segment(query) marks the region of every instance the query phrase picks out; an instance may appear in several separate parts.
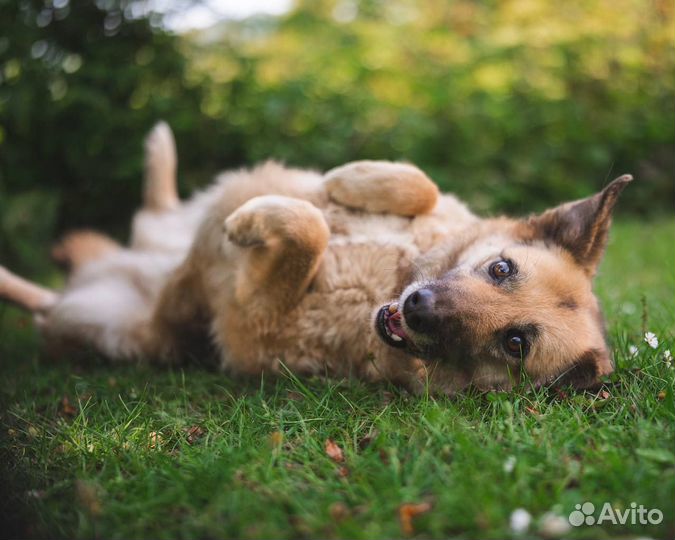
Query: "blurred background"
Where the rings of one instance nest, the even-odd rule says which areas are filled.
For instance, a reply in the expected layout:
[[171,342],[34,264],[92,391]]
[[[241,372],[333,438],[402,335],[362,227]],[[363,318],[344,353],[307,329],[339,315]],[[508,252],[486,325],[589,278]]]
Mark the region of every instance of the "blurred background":
[[49,243],[65,230],[84,225],[99,228],[123,240],[140,197],[143,137],[159,118],[170,122],[177,139],[180,187],[184,195],[208,184],[217,171],[275,157],[293,165],[325,169],[361,158],[410,160],[425,170],[444,188],[456,192],[481,213],[525,213],[593,192],[620,173],[631,172],[638,178],[620,204],[620,213],[648,218],[672,211],[674,196],[675,87],[674,8],[672,0],[572,0],[564,3],[535,0],[145,0],[0,0],[0,262],[30,276],[45,272]]

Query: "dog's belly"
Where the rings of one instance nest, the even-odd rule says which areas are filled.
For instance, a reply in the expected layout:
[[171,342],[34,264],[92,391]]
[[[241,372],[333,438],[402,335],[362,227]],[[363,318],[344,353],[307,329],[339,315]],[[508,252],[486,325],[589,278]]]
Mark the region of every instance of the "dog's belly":
[[281,357],[289,368],[301,373],[326,373],[339,376],[357,375],[362,377],[372,370],[371,362],[397,352],[386,346],[376,335],[374,328],[375,309],[397,296],[408,279],[411,262],[418,252],[414,245],[405,241],[405,236],[398,237],[390,236],[380,241],[338,237],[329,245],[317,274],[309,289],[297,307],[290,312],[283,322],[279,336],[280,350],[260,352]]

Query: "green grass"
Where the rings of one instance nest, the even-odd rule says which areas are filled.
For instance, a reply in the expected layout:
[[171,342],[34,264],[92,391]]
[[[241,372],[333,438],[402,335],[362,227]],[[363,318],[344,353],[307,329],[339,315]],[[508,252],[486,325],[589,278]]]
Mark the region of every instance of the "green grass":
[[[38,354],[37,341],[24,315],[5,307],[0,313],[0,453],[2,530],[7,537],[196,538],[394,538],[404,536],[397,511],[402,503],[431,502],[431,510],[413,519],[415,537],[505,538],[515,536],[508,526],[513,509],[524,508],[534,517],[526,537],[539,537],[539,519],[549,511],[565,517],[582,501],[629,509],[632,502],[663,511],[661,525],[609,525],[575,528],[566,535],[573,538],[647,537],[671,538],[675,530],[675,436],[674,371],[662,360],[665,349],[675,350],[673,301],[675,296],[675,228],[672,219],[648,224],[617,222],[597,287],[604,304],[618,368],[604,397],[589,393],[561,395],[545,391],[473,394],[454,399],[410,396],[392,387],[365,385],[357,381],[281,380],[235,380],[196,368],[167,370],[109,365],[95,358],[89,363],[50,360]],[[344,450],[344,464],[328,458],[323,445],[330,437]],[[657,333],[661,344],[653,351],[642,339],[644,329]],[[509,456],[515,456],[514,470],[506,472],[503,465]],[[630,345],[639,346],[635,358],[627,352]]]

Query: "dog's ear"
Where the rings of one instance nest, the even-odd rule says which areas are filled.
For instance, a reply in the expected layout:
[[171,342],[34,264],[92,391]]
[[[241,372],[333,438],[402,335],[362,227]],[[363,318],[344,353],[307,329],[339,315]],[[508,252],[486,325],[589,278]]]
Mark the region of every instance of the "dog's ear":
[[608,349],[590,349],[582,355],[573,363],[571,367],[558,377],[554,382],[554,386],[559,387],[571,386],[577,389],[586,389],[595,387],[601,384],[600,377],[611,374],[614,370]]
[[578,263],[586,270],[588,274],[593,275],[602,257],[607,241],[608,233],[611,222],[612,212],[620,194],[628,183],[633,179],[631,175],[623,175],[613,181],[599,193],[585,199],[564,204],[549,210],[540,215],[532,217],[527,220],[528,232],[533,238],[556,243],[570,252]]

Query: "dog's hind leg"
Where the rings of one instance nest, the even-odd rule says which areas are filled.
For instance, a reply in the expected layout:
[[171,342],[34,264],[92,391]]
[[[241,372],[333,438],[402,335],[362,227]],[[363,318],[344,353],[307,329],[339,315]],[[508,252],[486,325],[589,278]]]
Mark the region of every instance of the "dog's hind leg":
[[143,199],[143,208],[157,212],[172,210],[178,207],[180,203],[176,185],[176,174],[177,162],[175,140],[172,132],[168,124],[164,122],[159,122],[148,135],[145,142],[145,181]]
[[166,123],[160,122],[150,131],[145,144],[145,174],[142,206],[133,218],[130,248],[135,251],[146,251],[160,253],[187,253],[202,215],[190,204],[182,204],[178,196],[176,177],[176,166],[177,162],[175,142],[170,128]]
[[56,292],[53,291],[28,281],[10,272],[5,268],[0,266],[0,299],[8,301],[35,314],[39,314],[51,308],[56,302],[59,296]]
[[410,164],[381,161],[356,161],[331,170],[324,175],[325,189],[332,200],[340,205],[375,213],[387,213],[410,217],[431,212],[436,205],[439,197],[438,187],[418,168]]
[[52,259],[58,264],[67,270],[72,271],[76,271],[89,262],[100,259],[121,249],[121,246],[113,239],[101,233],[91,230],[77,230],[68,233],[52,246],[51,253]]

